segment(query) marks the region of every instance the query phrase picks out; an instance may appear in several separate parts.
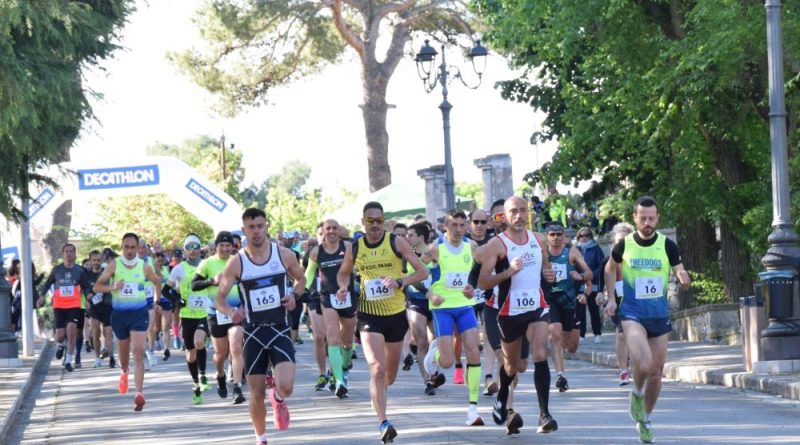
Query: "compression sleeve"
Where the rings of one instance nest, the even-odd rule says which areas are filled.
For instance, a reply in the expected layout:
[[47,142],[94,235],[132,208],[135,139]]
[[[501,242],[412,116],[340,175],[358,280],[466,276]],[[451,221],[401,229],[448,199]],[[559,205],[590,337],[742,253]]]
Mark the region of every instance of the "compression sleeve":
[[315,261],[309,258],[308,266],[305,271],[305,278],[307,284],[311,284],[314,280],[318,265]]

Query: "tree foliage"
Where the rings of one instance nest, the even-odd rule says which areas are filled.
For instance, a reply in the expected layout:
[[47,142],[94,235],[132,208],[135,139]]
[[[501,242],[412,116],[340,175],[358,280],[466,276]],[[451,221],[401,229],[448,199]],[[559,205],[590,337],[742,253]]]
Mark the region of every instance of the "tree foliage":
[[84,122],[91,117],[91,110],[86,97],[88,90],[82,82],[81,70],[84,66],[97,64],[99,60],[107,58],[117,46],[113,43],[133,6],[130,1],[117,0],[73,1],[43,0],[35,2],[23,1],[0,1],[0,151],[2,155],[4,174],[0,176],[0,214],[18,222],[23,216],[17,203],[19,198],[30,198],[28,186],[31,181],[56,186],[52,181],[35,173],[40,168],[66,160],[71,146]]
[[[621,190],[627,198],[646,193],[656,196],[663,210],[679,227],[682,221],[697,221],[720,226],[723,280],[732,299],[748,291],[752,271],[747,264],[759,257],[770,226],[763,208],[770,208],[768,107],[767,90],[766,36],[763,1],[743,0],[696,1],[688,0],[651,0],[592,2],[573,0],[540,1],[524,0],[481,0],[474,3],[488,22],[490,43],[508,55],[516,66],[525,70],[524,76],[499,84],[503,97],[529,104],[547,115],[542,130],[532,134],[533,144],[557,138],[559,148],[553,160],[528,176],[529,180],[576,182],[598,176],[602,179],[586,195],[591,200]],[[795,2],[784,5],[783,25],[786,63],[796,73],[800,60],[800,8]],[[797,149],[797,114],[800,104],[797,75],[787,82],[791,156]],[[795,170],[792,181],[796,186],[800,178]]]

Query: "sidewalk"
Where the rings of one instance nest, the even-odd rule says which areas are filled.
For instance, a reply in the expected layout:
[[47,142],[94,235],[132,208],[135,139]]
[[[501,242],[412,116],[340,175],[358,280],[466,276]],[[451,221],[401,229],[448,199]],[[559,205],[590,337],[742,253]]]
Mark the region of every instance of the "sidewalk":
[[[745,372],[742,346],[735,346],[675,341],[671,341],[663,374],[665,378],[696,384],[711,384],[775,394],[787,399],[800,400],[800,373],[778,374],[773,375],[755,374]],[[594,337],[590,334],[582,341],[576,354],[568,354],[569,358],[577,359],[612,368],[617,369],[617,361],[614,349],[615,334],[605,333],[600,343],[594,343]]]
[[[21,367],[9,368],[0,368],[0,437],[6,437],[16,414],[20,409],[31,387],[31,383],[35,374],[33,370],[38,367],[40,372],[45,370],[49,365],[53,349],[53,342],[38,338],[34,339],[34,356],[30,358],[20,357],[24,363]],[[20,356],[22,352],[22,345],[18,340]]]

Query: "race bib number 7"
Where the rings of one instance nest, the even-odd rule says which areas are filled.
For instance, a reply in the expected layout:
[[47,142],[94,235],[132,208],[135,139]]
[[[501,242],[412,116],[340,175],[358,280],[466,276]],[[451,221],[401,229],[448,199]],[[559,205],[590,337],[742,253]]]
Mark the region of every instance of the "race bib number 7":
[[253,312],[259,312],[277,308],[281,305],[280,299],[281,300],[277,286],[270,286],[262,288],[252,289],[249,294],[249,298]]
[[635,285],[636,299],[652,299],[659,298],[664,296],[663,289],[663,281],[662,277],[644,277],[640,278],[636,278]]
[[388,298],[394,295],[394,289],[388,287],[383,284],[384,278],[375,278],[377,279],[368,280],[365,284],[365,290],[366,300],[371,301],[381,299]]

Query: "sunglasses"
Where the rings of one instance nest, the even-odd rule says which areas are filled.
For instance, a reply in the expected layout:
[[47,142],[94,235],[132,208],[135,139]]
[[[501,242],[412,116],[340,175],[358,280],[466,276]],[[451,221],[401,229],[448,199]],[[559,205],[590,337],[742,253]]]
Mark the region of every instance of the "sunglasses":
[[386,221],[384,217],[374,217],[376,218],[368,217],[364,217],[364,222],[367,224],[382,224]]
[[548,236],[555,237],[559,237],[563,236],[563,233],[548,233]]
[[196,250],[201,248],[200,244],[194,243],[189,243],[191,244],[186,244],[184,247],[185,250]]
[[582,234],[577,236],[579,237],[577,238],[590,238],[590,235],[586,234]]
[[488,220],[476,220],[478,219],[470,221],[474,224],[483,225],[484,225],[488,223]]
[[504,216],[504,214],[502,213],[496,213],[492,215],[492,220],[496,222],[499,222],[503,220]]

